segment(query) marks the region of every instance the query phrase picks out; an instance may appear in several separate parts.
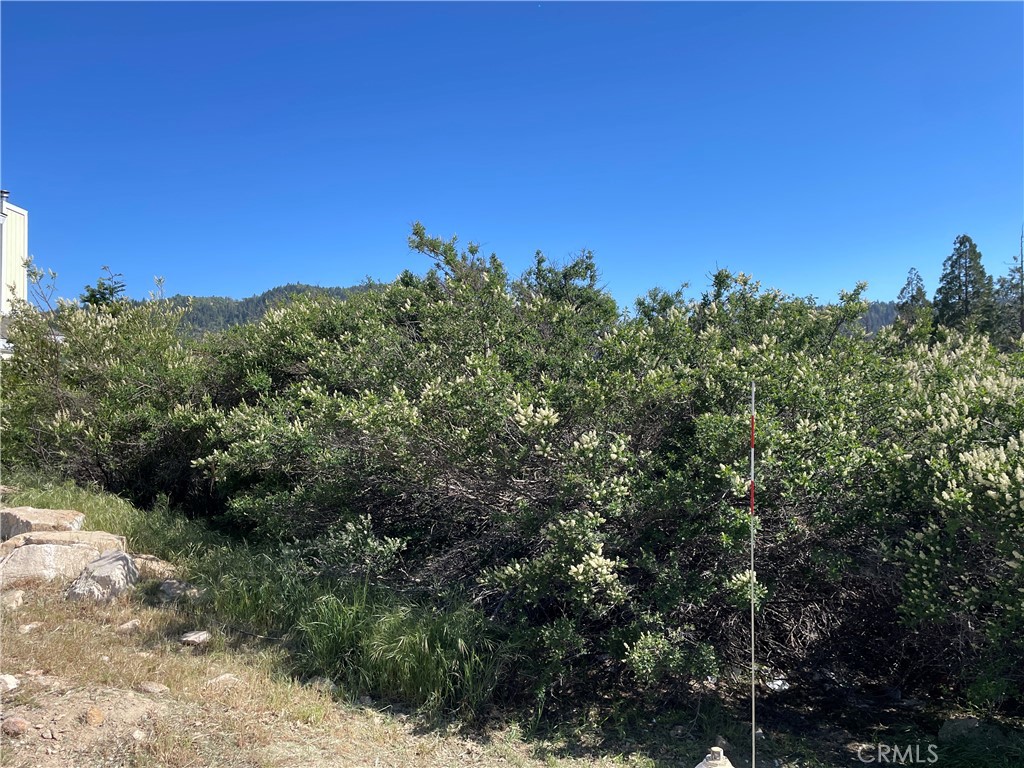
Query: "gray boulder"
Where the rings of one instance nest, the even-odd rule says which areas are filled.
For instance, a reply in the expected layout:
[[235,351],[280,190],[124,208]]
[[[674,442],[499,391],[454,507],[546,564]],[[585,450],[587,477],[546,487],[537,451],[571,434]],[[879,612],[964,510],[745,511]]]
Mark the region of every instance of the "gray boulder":
[[69,545],[76,544],[88,546],[102,554],[111,551],[121,551],[125,549],[126,539],[121,536],[102,531],[80,531],[53,531],[31,532],[16,535],[0,544],[0,557],[8,555],[16,549],[21,547],[33,545]]
[[82,526],[86,517],[82,513],[72,510],[62,510],[40,509],[29,507],[0,508],[0,539],[4,540],[23,533],[42,531],[78,531]]
[[80,544],[46,544],[19,547],[5,557],[0,562],[0,581],[7,583],[32,580],[52,581],[57,579],[64,580],[73,579],[87,564],[95,559],[100,553],[92,547]]
[[123,552],[111,552],[87,564],[68,590],[67,598],[71,600],[80,600],[85,599],[105,602],[112,600],[132,588],[139,581],[139,573],[131,556]]

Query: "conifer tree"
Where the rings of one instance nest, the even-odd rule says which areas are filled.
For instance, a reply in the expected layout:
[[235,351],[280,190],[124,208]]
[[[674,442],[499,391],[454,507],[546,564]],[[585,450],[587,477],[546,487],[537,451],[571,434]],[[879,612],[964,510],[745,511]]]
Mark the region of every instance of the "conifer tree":
[[907,279],[897,298],[896,304],[897,316],[897,322],[907,329],[916,329],[917,334],[929,335],[932,329],[933,315],[932,304],[928,299],[923,280],[916,268],[910,268]]
[[1022,229],[1019,253],[1013,261],[1008,274],[999,278],[996,296],[1002,318],[1001,329],[1001,334],[1008,346],[1021,338],[1024,333],[1024,229]]
[[987,273],[982,263],[982,255],[971,238],[964,234],[955,238],[953,251],[945,260],[939,286],[936,292],[934,301],[937,325],[960,329],[972,328],[984,332],[994,331],[996,310],[994,299],[993,279]]

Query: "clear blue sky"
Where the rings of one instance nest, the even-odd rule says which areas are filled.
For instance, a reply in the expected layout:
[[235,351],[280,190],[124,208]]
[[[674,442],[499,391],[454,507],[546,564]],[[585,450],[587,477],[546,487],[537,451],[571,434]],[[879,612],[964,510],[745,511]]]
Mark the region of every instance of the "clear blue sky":
[[538,248],[556,260],[592,248],[610,291],[624,304],[653,286],[703,289],[716,266],[749,272],[769,286],[826,300],[864,278],[874,299],[893,298],[915,265],[932,293],[955,236],[966,231],[979,245],[990,273],[1002,274],[1017,249],[1024,212],[1024,5],[1017,3],[566,4],[2,3],[2,184],[31,214],[30,248],[40,265],[57,270],[62,294],[76,296],[105,263],[125,274],[131,294],[143,297],[162,274],[168,293],[244,297],[286,282],[346,285],[430,266],[405,245],[411,221],[422,220],[430,232],[478,241],[518,273]]

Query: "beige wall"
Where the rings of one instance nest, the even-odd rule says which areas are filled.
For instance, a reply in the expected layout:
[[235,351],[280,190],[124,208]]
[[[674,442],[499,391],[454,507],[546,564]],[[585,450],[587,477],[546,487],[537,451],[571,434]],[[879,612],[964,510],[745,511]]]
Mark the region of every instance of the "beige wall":
[[24,263],[28,255],[28,211],[4,201],[2,205],[2,212],[6,214],[6,219],[3,224],[2,257],[0,261],[0,313],[9,313],[12,296],[11,289],[13,284],[14,296],[23,299],[27,298],[27,275]]

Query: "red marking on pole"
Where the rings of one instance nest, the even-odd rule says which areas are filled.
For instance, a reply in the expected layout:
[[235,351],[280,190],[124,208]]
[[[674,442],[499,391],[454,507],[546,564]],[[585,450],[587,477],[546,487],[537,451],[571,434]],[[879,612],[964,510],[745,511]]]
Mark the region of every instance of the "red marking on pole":
[[751,467],[750,490],[750,512],[753,517],[755,506],[755,483],[753,475],[753,467],[755,444],[755,415],[752,410],[751,417],[750,448],[751,450]]

